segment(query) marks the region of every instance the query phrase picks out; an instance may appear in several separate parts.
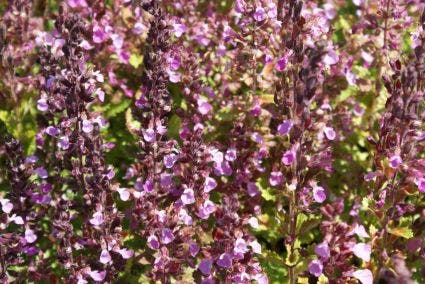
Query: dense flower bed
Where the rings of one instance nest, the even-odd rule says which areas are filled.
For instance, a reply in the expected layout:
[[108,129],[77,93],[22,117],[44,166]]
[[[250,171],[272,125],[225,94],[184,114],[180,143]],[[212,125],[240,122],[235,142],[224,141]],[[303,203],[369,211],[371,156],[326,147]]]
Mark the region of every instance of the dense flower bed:
[[420,0],[233,0],[214,1],[202,0],[71,0],[63,1],[13,0],[0,2],[0,277],[0,283],[260,283],[423,283],[425,279],[425,108],[425,2]]

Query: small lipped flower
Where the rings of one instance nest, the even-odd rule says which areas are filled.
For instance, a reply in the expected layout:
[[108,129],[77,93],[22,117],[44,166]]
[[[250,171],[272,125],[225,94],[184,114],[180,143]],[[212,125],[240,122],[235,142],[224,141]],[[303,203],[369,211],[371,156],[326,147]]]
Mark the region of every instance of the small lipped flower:
[[195,202],[195,197],[193,189],[189,188],[186,188],[181,196],[181,200],[183,204],[187,205],[192,204]]
[[319,244],[315,247],[314,252],[323,260],[327,260],[330,256],[330,250],[329,246],[327,242],[324,242]]
[[271,186],[277,186],[281,184],[283,180],[283,176],[282,172],[272,171],[269,178],[269,182]]
[[161,243],[163,244],[167,244],[171,243],[174,239],[175,238],[173,233],[171,229],[167,228],[163,228],[161,232]]
[[361,243],[357,243],[359,244],[355,244],[352,249],[351,249],[354,254],[355,255],[365,261],[368,262],[370,261],[371,251],[371,245],[369,244]]
[[237,156],[237,150],[234,148],[229,148],[226,152],[224,156],[227,161],[232,162],[236,160]]
[[325,127],[324,129],[324,133],[327,139],[333,141],[331,140],[335,140],[336,136],[336,134],[335,130],[331,127]]
[[208,177],[205,178],[204,187],[204,192],[206,192],[207,193],[211,191],[217,187],[217,182],[214,178]]
[[90,276],[94,281],[99,282],[103,281],[106,275],[106,271],[100,271],[100,272],[97,270],[92,270],[89,274]]
[[83,132],[88,134],[92,132],[94,128],[94,127],[91,121],[87,120],[83,120],[82,123],[82,130]]
[[37,109],[42,112],[46,112],[48,109],[48,104],[46,99],[45,99],[42,98],[37,101]]
[[290,120],[285,120],[280,124],[278,125],[277,130],[279,134],[283,136],[283,135],[287,135],[289,133],[293,126],[293,122]]
[[147,243],[150,248],[154,250],[155,250],[159,249],[160,245],[160,244],[157,237],[154,235],[150,235],[147,240]]
[[101,212],[97,211],[98,212],[95,212],[90,220],[89,219],[90,224],[94,225],[95,226],[101,226],[99,225],[103,224],[104,220],[103,215]]
[[253,182],[249,182],[247,185],[247,191],[249,196],[253,197],[259,194],[260,191],[259,190],[257,185]]
[[281,160],[284,165],[288,166],[292,164],[295,160],[296,156],[296,153],[292,150],[287,150],[283,155]]
[[363,284],[372,284],[373,282],[373,276],[372,272],[368,269],[364,269],[360,270],[354,271],[352,276],[357,279]]
[[34,243],[37,239],[37,237],[33,230],[32,230],[28,228],[26,228],[25,233],[25,240],[29,243]]
[[46,179],[48,177],[48,173],[46,169],[42,167],[37,167],[39,168],[34,169],[34,174],[35,174],[42,179]]
[[10,201],[9,199],[4,198],[4,199],[0,197],[0,203],[2,206],[2,211],[7,214],[8,214],[12,211],[13,207],[13,205]]
[[45,133],[51,136],[56,136],[60,134],[60,129],[57,128],[52,126],[50,126],[46,128]]
[[67,150],[69,147],[70,146],[69,139],[67,136],[63,136],[58,139],[57,145],[60,149]]
[[232,258],[231,254],[226,253],[222,253],[224,254],[221,254],[216,262],[218,266],[222,267],[223,268],[227,268],[231,267],[232,263]]
[[420,178],[416,180],[415,179],[415,184],[416,184],[420,192],[425,193],[425,178],[423,177],[421,178]]
[[323,187],[319,186],[313,186],[313,197],[315,201],[319,203],[323,203],[326,199],[326,193]]
[[171,154],[165,155],[163,159],[165,167],[169,169],[173,167],[178,158],[178,156],[176,154],[172,153]]
[[104,264],[106,264],[112,261],[112,260],[111,256],[107,250],[103,249],[101,252],[99,259],[100,262]]
[[205,275],[209,275],[211,272],[213,261],[210,259],[206,258],[206,259],[201,260],[198,266],[198,269]]
[[389,162],[389,166],[394,169],[397,169],[402,163],[403,162],[401,157],[398,155],[392,155],[394,156],[390,157]]
[[143,133],[143,137],[145,141],[149,143],[153,143],[156,139],[156,134],[154,129],[150,128],[146,129]]
[[253,16],[254,18],[257,22],[260,22],[265,20],[267,16],[265,11],[263,7],[257,7],[255,11]]
[[323,265],[321,261],[317,259],[316,260],[312,260],[308,266],[309,273],[317,277],[319,277],[322,273],[323,269]]

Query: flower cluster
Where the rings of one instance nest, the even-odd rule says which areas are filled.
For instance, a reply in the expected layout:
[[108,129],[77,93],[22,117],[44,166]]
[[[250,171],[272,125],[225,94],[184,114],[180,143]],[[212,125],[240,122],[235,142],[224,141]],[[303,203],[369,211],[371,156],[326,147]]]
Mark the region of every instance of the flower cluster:
[[24,1],[0,5],[0,108],[0,278],[2,282],[137,283],[334,283],[420,283],[425,277],[424,225],[425,161],[424,101],[425,81],[425,4],[419,0],[323,0],[249,0],[200,1],[196,0]]

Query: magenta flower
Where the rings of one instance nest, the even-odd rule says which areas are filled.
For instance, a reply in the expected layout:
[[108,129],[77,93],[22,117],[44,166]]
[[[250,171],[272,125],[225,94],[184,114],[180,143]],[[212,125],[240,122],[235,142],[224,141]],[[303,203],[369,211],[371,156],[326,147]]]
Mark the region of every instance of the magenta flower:
[[174,35],[178,38],[182,36],[184,32],[185,33],[187,31],[187,27],[183,24],[175,24],[173,25],[174,29]]
[[190,243],[189,247],[189,251],[192,257],[195,257],[198,253],[200,249],[199,245],[193,242],[191,243]]
[[198,106],[198,110],[202,115],[206,115],[207,114],[212,110],[212,106],[204,99],[199,99],[197,102]]
[[415,181],[416,185],[417,185],[420,192],[425,193],[425,177],[424,179],[423,177]]
[[308,266],[309,273],[317,277],[319,277],[322,273],[323,269],[323,265],[321,261],[316,259],[317,260],[312,260]]
[[281,160],[284,165],[291,165],[294,161],[296,157],[295,156],[295,152],[292,150],[287,150],[283,155]]
[[93,42],[97,43],[101,43],[108,39],[108,35],[100,26],[96,25],[93,28]]

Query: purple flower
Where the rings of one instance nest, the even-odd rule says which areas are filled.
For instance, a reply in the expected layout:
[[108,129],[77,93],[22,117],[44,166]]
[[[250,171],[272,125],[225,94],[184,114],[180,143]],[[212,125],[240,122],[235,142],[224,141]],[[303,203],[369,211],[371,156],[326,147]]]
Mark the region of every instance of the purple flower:
[[97,282],[100,282],[104,280],[102,279],[104,279],[106,275],[106,271],[102,271],[100,273],[98,270],[94,270],[89,273],[89,274],[92,279]]
[[84,0],[68,0],[67,2],[70,7],[72,8],[83,7],[87,7],[87,2]]
[[402,163],[403,162],[401,157],[398,155],[393,155],[389,160],[389,166],[394,169],[397,169]]
[[257,185],[253,182],[249,182],[247,185],[247,191],[249,196],[253,197],[257,195],[258,193],[259,195],[259,190]]
[[258,22],[264,21],[266,18],[266,14],[264,8],[260,7],[257,7],[255,12],[253,16],[254,16],[254,19]]
[[281,184],[283,180],[283,174],[280,172],[273,171],[270,175],[269,182],[271,186],[276,186]]
[[109,37],[112,39],[113,45],[114,46],[116,50],[120,50],[122,48],[124,41],[123,37],[121,35],[117,34],[113,34]]
[[248,251],[248,247],[246,241],[244,239],[240,238],[238,238],[235,242],[234,249],[234,253],[239,254],[244,254]]
[[187,27],[183,24],[175,24],[173,25],[174,29],[174,35],[178,38],[182,36],[182,34],[186,32],[187,31]]
[[174,177],[170,174],[164,173],[161,175],[160,182],[161,187],[168,187],[172,185],[173,183],[172,177]]
[[193,243],[190,243],[189,247],[189,251],[192,257],[195,257],[198,253],[200,249],[200,248],[195,242],[191,242]]
[[34,155],[30,155],[32,156],[28,156],[25,160],[25,163],[29,164],[33,164],[37,162],[40,159],[36,156]]
[[155,250],[159,249],[160,245],[160,244],[157,237],[154,235],[150,235],[147,240],[148,245],[151,249]]
[[82,131],[85,133],[90,133],[92,132],[94,128],[92,122],[88,120],[83,120],[82,123]]
[[143,186],[143,190],[146,192],[152,192],[154,189],[154,183],[152,179],[148,179],[144,182]]
[[37,240],[37,236],[35,235],[34,231],[28,228],[26,228],[25,233],[25,239],[28,243],[32,243],[36,241]]
[[234,148],[230,148],[226,151],[225,155],[225,159],[228,161],[232,162],[236,160],[237,156],[237,150]]
[[366,231],[364,226],[362,225],[356,224],[354,228],[349,234],[350,235],[355,234],[359,236],[360,237],[364,238],[368,238],[370,237],[368,233]]
[[2,210],[3,212],[8,214],[12,211],[13,207],[13,205],[10,201],[9,199],[4,199],[0,197],[0,202],[2,206]]
[[48,173],[46,169],[42,167],[37,167],[39,168],[34,169],[34,174],[38,175],[40,178],[45,179],[48,177]]
[[62,149],[65,150],[67,150],[68,149],[70,144],[69,143],[69,138],[67,136],[63,136],[58,139],[58,141],[57,146]]
[[24,246],[23,252],[28,255],[32,256],[38,254],[39,250],[37,247],[33,246],[26,246],[25,248]]
[[202,115],[206,115],[207,114],[212,110],[212,106],[204,99],[199,99],[197,102],[198,106],[198,110]]
[[314,251],[317,255],[321,257],[321,259],[326,260],[330,257],[330,250],[327,242],[324,242],[319,244],[315,247]]
[[155,141],[156,139],[156,134],[154,130],[155,129],[150,128],[146,130],[145,130],[143,134],[143,137],[146,142],[151,143]]
[[99,225],[103,224],[104,220],[103,215],[101,212],[97,211],[93,214],[93,215],[91,219],[89,221],[92,225],[97,226],[101,226]]
[[180,220],[185,224],[189,226],[193,224],[193,222],[192,218],[187,212],[184,208],[181,208],[179,212],[179,220]]
[[366,181],[370,181],[374,179],[377,175],[377,173],[375,172],[369,172],[364,176],[364,180]]
[[100,255],[99,261],[104,264],[106,264],[112,261],[111,255],[110,255],[108,251],[104,249],[104,251],[103,249]]
[[[15,214],[13,214],[9,219],[9,220],[14,222],[15,224],[19,225],[23,225],[24,223],[23,219],[21,218],[23,217],[18,216]],[[9,212],[4,212],[7,213]]]
[[252,132],[251,139],[255,142],[261,144],[265,141],[264,140],[263,138],[259,133],[255,132],[253,134]]
[[125,189],[127,188],[118,188],[117,191],[119,193],[120,197],[121,200],[124,201],[128,201],[130,197],[130,192]]
[[278,125],[277,130],[278,131],[280,135],[285,135],[289,133],[293,126],[293,125],[292,121],[288,120],[286,120],[284,121]]
[[222,253],[224,254],[221,254],[216,262],[220,267],[227,268],[231,267],[232,263],[232,257],[231,255],[227,253]]
[[207,193],[211,191],[217,187],[217,182],[214,178],[208,177],[205,178],[204,187],[204,192],[206,192]]
[[193,189],[189,188],[186,188],[181,196],[181,199],[182,203],[186,205],[191,204],[195,202],[195,198]]
[[355,246],[351,249],[354,254],[355,255],[365,261],[368,262],[370,261],[371,249],[371,245],[363,243],[359,243],[355,245],[353,245]]
[[172,153],[167,155],[163,157],[163,159],[165,167],[168,168],[172,168],[177,160],[178,156],[176,154]]
[[119,250],[118,249],[118,253],[120,253],[123,259],[127,259],[131,258],[134,254],[134,251],[132,250],[127,249],[123,248]]
[[339,57],[333,49],[330,49],[325,55],[323,58],[323,62],[327,65],[333,65],[339,62]]
[[59,129],[52,126],[48,126],[50,127],[47,127],[45,131],[48,135],[53,136],[59,135],[60,134],[60,130]]
[[312,260],[308,266],[309,273],[317,277],[319,277],[322,273],[323,269],[323,265],[321,261],[316,259],[317,260]]
[[373,276],[372,272],[368,269],[361,269],[363,270],[358,270],[353,273],[353,277],[357,279],[363,284],[372,284],[373,282]]
[[170,243],[174,240],[174,235],[171,229],[167,228],[163,228],[161,232],[161,243],[165,244],[169,244]]
[[326,199],[326,194],[324,188],[320,186],[314,186],[313,189],[313,197],[316,202],[321,203],[325,201]]
[[199,209],[198,216],[202,219],[208,219],[210,214],[214,213],[216,209],[216,205],[211,201],[209,200],[205,200],[203,204],[201,205]]
[[279,58],[276,64],[275,69],[280,72],[282,72],[286,67],[288,63],[288,56],[284,56],[280,58]]
[[332,127],[325,127],[324,129],[324,133],[327,139],[330,140],[334,140],[336,137],[336,133]]
[[295,152],[292,150],[287,150],[283,155],[281,160],[284,165],[290,165],[294,162],[295,158]]
[[48,110],[48,104],[46,100],[47,99],[39,99],[37,102],[37,109],[42,112],[44,112]]
[[198,267],[201,272],[205,275],[209,275],[211,272],[211,270],[213,262],[211,259],[204,259],[199,263]]

